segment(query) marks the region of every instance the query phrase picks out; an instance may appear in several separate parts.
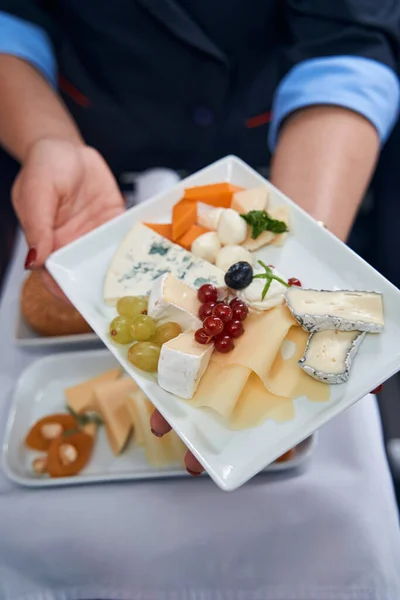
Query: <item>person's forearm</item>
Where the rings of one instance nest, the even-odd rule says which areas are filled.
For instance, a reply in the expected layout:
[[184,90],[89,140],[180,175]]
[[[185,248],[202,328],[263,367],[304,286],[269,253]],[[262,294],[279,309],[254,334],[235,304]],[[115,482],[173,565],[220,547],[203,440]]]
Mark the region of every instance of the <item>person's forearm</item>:
[[28,63],[12,56],[0,54],[0,144],[22,164],[30,148],[38,141],[48,138],[59,138],[76,143],[83,143],[77,127],[61,100],[38,71]]
[[349,110],[337,107],[319,106],[301,110],[291,115],[283,125],[272,166],[271,181],[275,185],[316,219],[324,222],[328,229],[343,240],[347,239],[356,214],[374,170],[379,151],[379,140],[377,131],[365,118]]

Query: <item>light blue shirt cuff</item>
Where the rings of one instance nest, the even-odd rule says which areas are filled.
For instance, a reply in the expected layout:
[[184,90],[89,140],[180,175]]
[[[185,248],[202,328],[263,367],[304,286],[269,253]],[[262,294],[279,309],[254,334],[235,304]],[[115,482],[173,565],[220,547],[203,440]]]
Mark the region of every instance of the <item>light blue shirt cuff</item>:
[[385,142],[398,118],[400,98],[400,88],[398,76],[387,66],[374,60],[361,57],[347,56],[336,56],[306,60],[296,65],[281,82],[276,92],[272,110],[272,117],[269,134],[269,144],[271,151],[275,150],[281,124],[290,113],[301,108],[314,105],[334,105],[350,109],[362,115],[370,121],[378,131],[381,143]]
[[36,25],[2,11],[0,11],[0,53],[14,56],[26,60],[36,67],[55,88],[57,79],[57,66],[51,42],[49,37],[43,29]]

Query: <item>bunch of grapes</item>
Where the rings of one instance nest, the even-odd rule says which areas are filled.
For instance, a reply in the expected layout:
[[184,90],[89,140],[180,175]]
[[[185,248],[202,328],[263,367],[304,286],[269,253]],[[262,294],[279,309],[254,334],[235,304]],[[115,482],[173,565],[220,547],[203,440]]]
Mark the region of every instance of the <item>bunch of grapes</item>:
[[128,351],[128,359],[133,365],[142,370],[149,372],[156,372],[162,344],[163,344],[176,337],[182,332],[180,327],[177,323],[169,322],[158,326],[154,319],[147,315],[148,299],[142,296],[137,297],[127,296],[120,299],[117,304],[118,316],[111,321],[109,330],[112,340],[120,344],[133,344]]
[[237,298],[235,298],[228,303],[223,301],[218,301],[218,293],[216,288],[210,284],[204,284],[198,291],[198,297],[201,303],[199,311],[199,316],[203,323],[203,326],[195,332],[195,340],[201,344],[207,344],[212,341],[217,351],[223,353],[227,353],[233,350],[234,346],[233,340],[241,336],[244,332],[243,322],[246,318],[248,314],[248,308],[244,302]]

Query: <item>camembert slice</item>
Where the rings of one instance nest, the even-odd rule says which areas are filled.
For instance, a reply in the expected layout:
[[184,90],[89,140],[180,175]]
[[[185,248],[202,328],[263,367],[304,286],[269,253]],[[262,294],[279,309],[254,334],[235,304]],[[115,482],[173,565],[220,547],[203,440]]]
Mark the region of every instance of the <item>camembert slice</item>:
[[323,291],[300,288],[293,285],[286,293],[286,303],[294,317],[305,330],[310,332],[323,330],[336,329],[342,331],[364,331],[372,333],[378,333],[382,331],[384,324],[382,294],[376,292],[354,291]]
[[170,273],[166,273],[157,279],[150,294],[148,308],[148,315],[158,321],[159,324],[167,322],[174,322],[179,324],[183,330],[196,330],[202,326],[201,320],[197,317],[201,305],[198,299],[196,291]]
[[180,335],[166,343],[162,345],[158,367],[158,382],[161,388],[168,392],[185,399],[191,399],[196,391],[201,378],[205,372],[209,363],[214,348],[213,344],[203,345],[197,343],[194,338],[194,332],[190,331]]
[[366,332],[354,331],[323,330],[310,335],[305,351],[304,356],[300,359],[299,364],[306,373],[315,379],[328,384],[340,384],[345,382],[349,379],[352,363],[361,343],[365,339]]

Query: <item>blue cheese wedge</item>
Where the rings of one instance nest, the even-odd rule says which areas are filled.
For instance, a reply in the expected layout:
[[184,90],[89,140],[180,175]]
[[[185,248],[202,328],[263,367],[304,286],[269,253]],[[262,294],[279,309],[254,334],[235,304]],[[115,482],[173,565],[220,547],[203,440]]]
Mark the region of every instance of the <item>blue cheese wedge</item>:
[[224,285],[224,272],[213,265],[187,251],[180,246],[171,242],[142,224],[138,222],[126,236],[119,247],[112,260],[105,279],[104,290],[104,299],[107,304],[114,306],[120,297],[129,295],[136,296],[150,294],[155,281],[163,274],[169,272],[189,285],[197,289],[205,283],[212,283],[218,287]]
[[187,285],[182,281],[178,279],[170,273],[166,273],[157,279],[150,294],[148,306],[148,315],[160,323],[170,322],[174,322],[179,324],[183,330],[194,330],[201,327],[202,323],[198,316],[199,310],[201,305],[198,299],[196,290]]
[[161,388],[168,392],[185,399],[191,399],[196,391],[199,383],[208,366],[214,348],[213,344],[204,345],[198,344],[194,338],[194,332],[190,331],[180,335],[166,343],[162,345],[158,367],[158,382]]
[[298,363],[306,373],[315,379],[328,384],[338,384],[345,383],[349,378],[353,361],[366,334],[365,332],[353,331],[324,330],[313,333],[310,336],[303,356]]
[[356,291],[330,291],[306,289],[293,286],[286,291],[286,303],[294,317],[305,330],[310,332],[323,330],[336,329],[342,331],[364,331],[372,333],[382,332],[384,324],[382,294],[376,292]]

